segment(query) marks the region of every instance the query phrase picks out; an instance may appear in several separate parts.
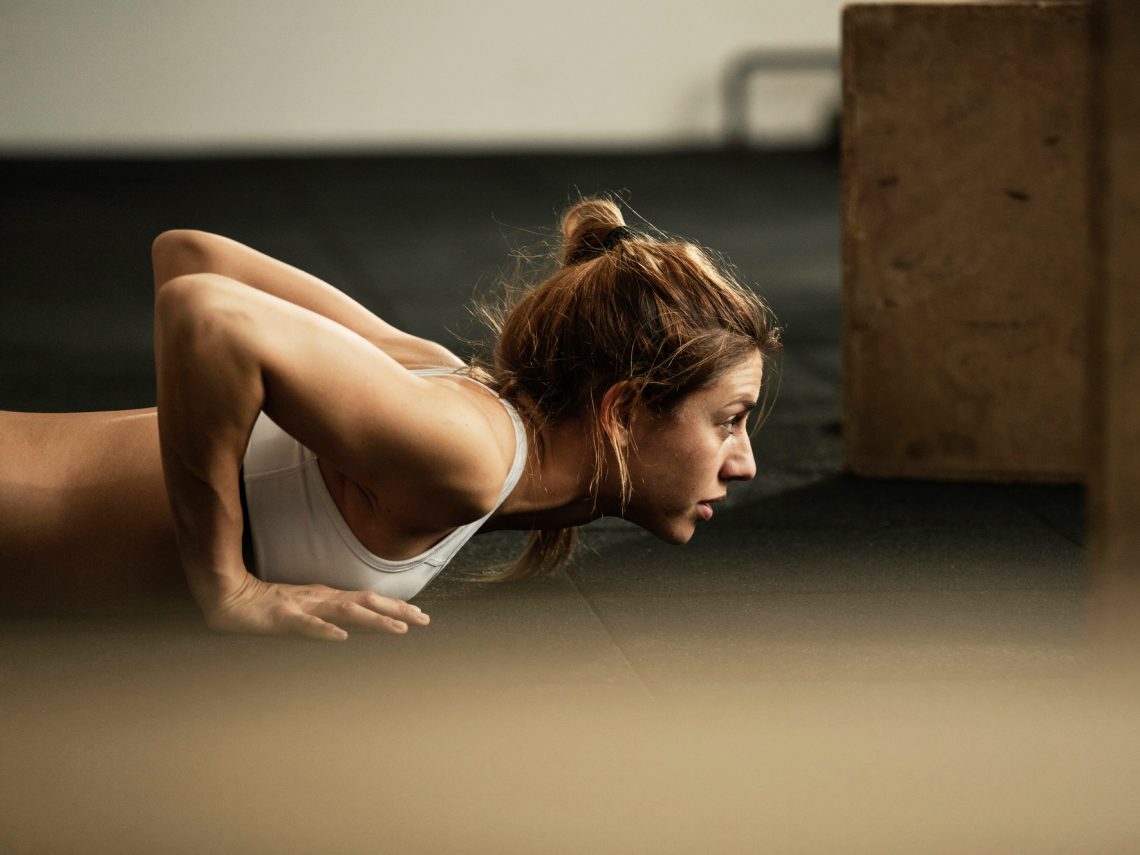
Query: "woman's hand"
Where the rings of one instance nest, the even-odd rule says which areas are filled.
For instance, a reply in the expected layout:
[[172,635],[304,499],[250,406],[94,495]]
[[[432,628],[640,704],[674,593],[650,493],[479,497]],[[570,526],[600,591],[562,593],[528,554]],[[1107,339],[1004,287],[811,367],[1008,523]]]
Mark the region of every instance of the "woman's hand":
[[384,597],[371,591],[343,591],[323,585],[295,585],[268,583],[248,574],[241,587],[214,606],[203,608],[208,627],[221,632],[264,634],[297,634],[316,639],[336,641],[344,640],[349,636],[343,627],[396,634],[406,633],[410,625],[427,625],[430,618],[417,607],[398,599]]

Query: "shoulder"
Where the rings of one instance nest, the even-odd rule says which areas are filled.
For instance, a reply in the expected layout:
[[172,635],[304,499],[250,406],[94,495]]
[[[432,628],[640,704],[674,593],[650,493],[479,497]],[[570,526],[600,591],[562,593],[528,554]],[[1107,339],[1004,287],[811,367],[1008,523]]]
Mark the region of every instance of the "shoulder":
[[431,425],[422,435],[423,443],[401,469],[403,474],[393,480],[381,476],[368,486],[379,496],[393,496],[393,489],[400,491],[400,501],[411,514],[421,520],[432,520],[448,525],[457,525],[477,519],[494,510],[515,458],[517,439],[513,420],[500,400],[480,383],[459,375],[413,375],[417,393],[410,405],[426,408],[419,416]]

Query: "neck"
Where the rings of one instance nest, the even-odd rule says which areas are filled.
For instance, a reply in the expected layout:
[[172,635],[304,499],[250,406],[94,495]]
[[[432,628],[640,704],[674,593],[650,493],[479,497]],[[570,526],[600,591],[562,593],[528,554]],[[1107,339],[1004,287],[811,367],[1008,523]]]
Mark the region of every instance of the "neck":
[[596,453],[589,439],[589,428],[582,420],[577,419],[557,425],[547,425],[536,433],[528,427],[528,458],[525,470],[514,490],[480,530],[487,531],[510,529],[552,529],[579,526],[605,515],[617,513],[617,503],[602,497],[596,499],[591,490],[591,481],[596,465]]

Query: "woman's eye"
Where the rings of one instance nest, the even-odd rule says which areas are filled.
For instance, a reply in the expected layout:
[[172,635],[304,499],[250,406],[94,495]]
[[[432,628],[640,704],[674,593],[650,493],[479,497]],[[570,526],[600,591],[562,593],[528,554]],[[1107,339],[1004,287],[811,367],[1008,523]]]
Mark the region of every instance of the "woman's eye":
[[729,433],[734,433],[736,428],[744,422],[746,415],[742,413],[735,416],[730,419],[721,426]]

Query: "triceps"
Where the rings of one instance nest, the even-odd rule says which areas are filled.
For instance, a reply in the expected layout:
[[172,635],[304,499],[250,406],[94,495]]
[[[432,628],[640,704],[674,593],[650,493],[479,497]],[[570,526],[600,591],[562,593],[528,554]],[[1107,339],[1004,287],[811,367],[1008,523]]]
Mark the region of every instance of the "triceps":
[[438,343],[413,336],[388,323],[332,285],[308,273],[226,237],[194,230],[176,229],[161,233],[151,246],[156,296],[168,281],[179,276],[196,273],[210,273],[219,275],[322,316],[348,329],[409,367],[462,367],[464,363]]

